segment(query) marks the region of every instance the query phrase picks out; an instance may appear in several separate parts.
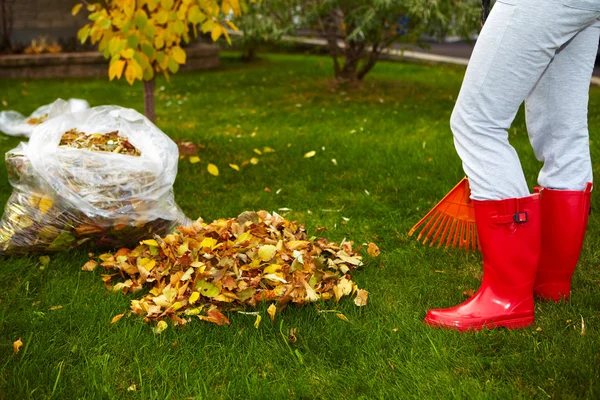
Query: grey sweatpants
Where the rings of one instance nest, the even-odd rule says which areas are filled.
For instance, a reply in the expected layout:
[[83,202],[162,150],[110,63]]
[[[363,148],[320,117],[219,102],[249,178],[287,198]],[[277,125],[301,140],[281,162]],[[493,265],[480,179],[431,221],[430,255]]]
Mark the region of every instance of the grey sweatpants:
[[517,153],[508,140],[508,131],[522,102],[526,101],[526,118],[529,137],[536,156],[543,164],[537,183],[546,188],[569,190],[583,190],[592,177],[587,120],[589,89],[600,33],[600,0],[497,0],[474,48],[451,119],[455,146],[470,182],[472,199],[491,200],[529,196],[529,191]]

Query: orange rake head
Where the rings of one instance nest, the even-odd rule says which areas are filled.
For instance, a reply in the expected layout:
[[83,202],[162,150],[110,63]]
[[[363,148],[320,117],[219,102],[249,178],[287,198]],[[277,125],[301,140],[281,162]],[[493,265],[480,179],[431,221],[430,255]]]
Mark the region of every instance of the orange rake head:
[[474,251],[479,248],[473,204],[470,198],[470,189],[468,179],[465,177],[434,207],[410,230],[408,235],[412,236],[419,227],[425,223],[418,236],[416,241],[422,241],[423,245],[429,242],[430,247],[437,243],[438,248],[445,242],[445,248],[449,246],[463,248],[467,251],[471,250]]

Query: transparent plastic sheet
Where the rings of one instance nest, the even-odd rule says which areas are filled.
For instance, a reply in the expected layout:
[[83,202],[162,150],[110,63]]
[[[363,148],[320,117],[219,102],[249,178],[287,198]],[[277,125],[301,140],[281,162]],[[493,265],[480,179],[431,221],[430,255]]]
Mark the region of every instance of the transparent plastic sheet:
[[[29,143],[22,143],[5,155],[9,180],[14,190],[6,206],[0,225],[0,254],[11,254],[60,251],[86,244],[99,248],[132,246],[154,234],[163,236],[177,226],[191,223],[175,203],[172,188],[177,173],[178,149],[176,144],[141,114],[134,110],[105,105],[76,113],[66,113],[51,118],[35,129]],[[59,146],[63,134],[73,128],[88,133],[108,133],[116,130],[141,152],[140,156],[101,152]],[[64,101],[61,107],[68,107]]]
[[63,100],[59,99],[53,103],[41,106],[35,110],[32,114],[27,117],[16,111],[0,111],[0,131],[11,136],[19,136],[30,137],[34,129],[42,122],[51,115],[58,115],[58,111],[54,109],[57,105],[62,112],[78,112],[91,108],[86,100],[78,99],[69,99],[66,103],[66,108]]

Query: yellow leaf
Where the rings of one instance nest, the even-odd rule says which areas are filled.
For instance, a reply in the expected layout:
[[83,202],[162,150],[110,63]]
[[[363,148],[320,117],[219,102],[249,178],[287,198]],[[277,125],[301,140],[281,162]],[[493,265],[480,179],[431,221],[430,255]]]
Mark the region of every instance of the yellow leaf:
[[164,330],[168,328],[168,327],[167,323],[163,320],[162,320],[158,322],[156,327],[152,329],[155,334],[161,334]]
[[208,33],[206,32],[212,31],[215,26],[215,22],[211,19],[207,19],[201,26],[201,29],[203,33]]
[[260,323],[262,319],[261,315],[259,313],[256,317],[256,319],[254,323],[254,326],[257,330],[259,327]]
[[193,164],[197,163],[201,161],[199,157],[197,156],[191,156],[193,157],[189,157],[189,161],[192,165]]
[[214,176],[218,176],[219,175],[219,171],[217,166],[213,164],[209,163],[207,167],[208,172],[212,175]]
[[115,78],[120,79],[122,75],[126,62],[123,60],[118,60],[111,63],[109,69],[109,78],[111,81]]
[[350,322],[349,320],[344,314],[340,313],[336,313],[336,316],[340,319],[346,322]]
[[123,314],[125,313],[114,316],[111,320],[110,324],[113,324],[120,320],[125,314]]
[[131,85],[134,83],[136,74],[134,69],[131,64],[128,64],[125,70],[125,77],[128,83]]
[[186,62],[186,54],[184,50],[180,47],[176,46],[172,48],[172,56],[178,64],[185,64]]
[[316,151],[311,151],[304,154],[304,158],[311,158],[315,156],[316,155]]
[[189,248],[188,242],[187,240],[177,248],[178,255],[181,256],[188,252]]
[[272,321],[274,322],[275,318],[276,311],[276,307],[275,304],[271,304],[268,308],[267,311]]
[[80,3],[74,6],[71,11],[72,15],[75,16],[78,14],[81,9],[83,5],[84,4]]
[[264,261],[268,261],[272,259],[275,255],[277,251],[277,250],[276,246],[272,245],[263,245],[258,251],[258,255],[261,260]]
[[154,40],[154,44],[156,49],[160,49],[165,46],[164,38],[161,36],[156,36]]
[[211,40],[212,38],[213,42],[216,42],[219,38],[224,32],[224,30],[222,26],[217,24],[215,24],[211,32]]
[[135,59],[132,59],[128,61],[128,65],[132,65],[131,66],[134,72],[134,77],[137,79],[142,80],[143,76],[143,70],[141,66]]
[[171,303],[174,301],[177,295],[177,290],[169,285],[168,287],[163,290],[163,294],[164,294],[168,302]]
[[43,197],[40,201],[38,207],[41,213],[41,214],[45,214],[51,209],[53,205],[53,201],[52,199],[47,197]]
[[200,296],[199,292],[195,292],[197,291],[193,292],[189,298],[189,303],[192,304],[198,300]]
[[356,297],[354,301],[354,302],[356,306],[363,306],[367,305],[369,293],[365,290],[361,289],[359,289],[358,288]]
[[233,169],[237,171],[240,171],[240,169],[238,165],[236,164],[229,164],[229,166]]
[[174,1],[172,0],[162,0],[160,1],[162,8],[163,8],[168,11],[172,9]]
[[13,348],[14,354],[18,353],[19,352],[21,347],[22,347],[23,343],[21,340],[21,338],[20,338],[13,342]]
[[271,153],[275,152],[275,149],[274,149],[270,147],[264,147],[263,149],[263,153]]
[[252,165],[256,165],[258,164],[260,160],[258,158],[254,157],[252,158],[251,158],[250,162]]
[[158,247],[159,246],[156,240],[152,239],[148,239],[141,242],[141,244],[146,244],[146,245]]
[[263,154],[259,149],[255,148],[253,150],[256,154],[261,155]]
[[231,21],[227,20],[226,22],[231,28],[232,29],[237,32],[239,31],[238,27]]
[[207,247],[208,248],[213,249],[217,242],[217,240],[213,238],[207,237],[205,237],[200,244],[200,247],[203,248]]
[[134,50],[130,48],[124,50],[120,52],[121,57],[122,57],[126,59],[130,59],[132,58],[134,54]]
[[263,273],[265,274],[269,274],[274,273],[282,269],[282,266],[277,264],[272,264],[265,268],[264,267]]

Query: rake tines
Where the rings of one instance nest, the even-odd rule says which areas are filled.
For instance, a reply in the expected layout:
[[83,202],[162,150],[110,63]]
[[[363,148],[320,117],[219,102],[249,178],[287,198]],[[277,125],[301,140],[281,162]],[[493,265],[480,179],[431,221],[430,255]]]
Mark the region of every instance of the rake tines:
[[468,180],[466,176],[410,230],[408,235],[412,236],[419,227],[425,223],[425,225],[418,234],[417,241],[422,241],[423,245],[429,243],[430,248],[437,243],[437,247],[441,247],[445,241],[445,247],[452,246],[462,248],[466,251],[470,250],[474,251],[479,248],[475,219],[474,209],[470,197],[470,190]]

